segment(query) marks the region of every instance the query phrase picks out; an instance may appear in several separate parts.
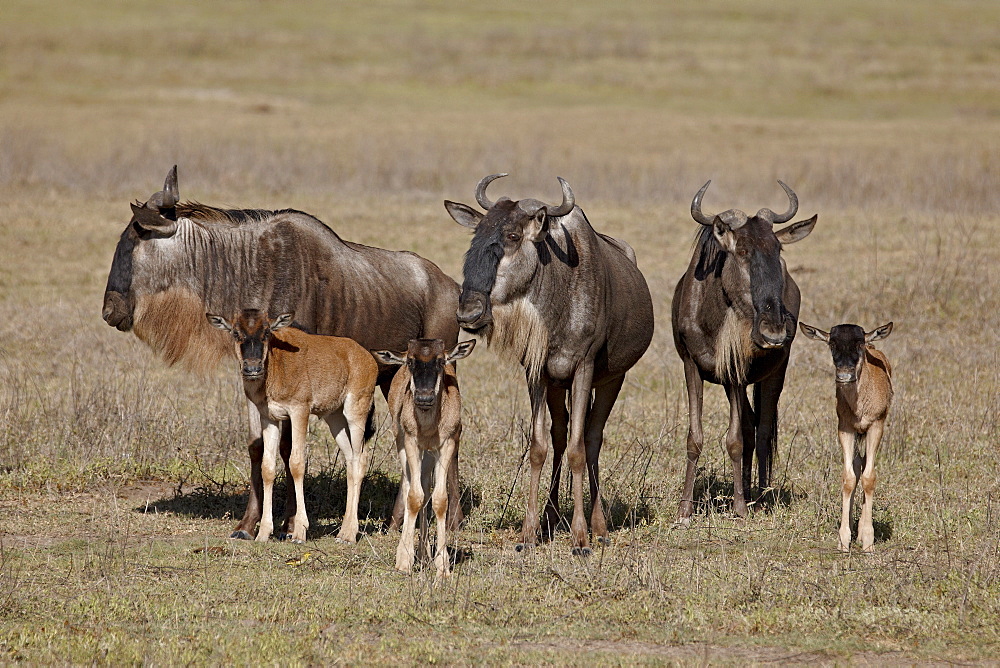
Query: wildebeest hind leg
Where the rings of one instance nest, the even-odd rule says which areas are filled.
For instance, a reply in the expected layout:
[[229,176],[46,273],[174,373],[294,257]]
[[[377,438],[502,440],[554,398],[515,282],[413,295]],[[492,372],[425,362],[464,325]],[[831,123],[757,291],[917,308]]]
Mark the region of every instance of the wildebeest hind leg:
[[755,443],[758,465],[759,494],[763,495],[772,485],[771,477],[773,468],[774,453],[777,446],[778,418],[778,404],[784,383],[787,361],[779,370],[755,386],[754,400],[758,426],[757,426]]
[[551,538],[555,533],[562,518],[559,509],[559,489],[561,474],[562,457],[566,448],[569,416],[566,405],[566,390],[550,386],[547,390],[546,400],[552,421],[550,431],[553,449],[552,473],[550,482],[549,497],[545,510],[542,531],[546,537]]
[[583,491],[583,481],[586,470],[587,459],[584,441],[584,433],[591,396],[594,365],[593,360],[585,360],[579,364],[574,374],[570,395],[570,429],[566,455],[572,477],[571,486],[573,501],[573,514],[570,525],[570,530],[574,554],[584,556],[589,555],[591,551],[588,533],[588,524],[584,510]]
[[624,376],[595,389],[593,402],[588,418],[584,437],[585,441],[592,508],[591,513],[591,531],[596,540],[604,544],[609,544],[607,524],[604,513],[600,490],[599,469],[599,457],[603,442],[603,431],[624,381]]
[[703,382],[696,364],[690,357],[683,358],[686,385],[688,393],[689,417],[689,428],[687,438],[687,450],[685,476],[679,507],[677,525],[685,526],[689,524],[694,505],[694,484],[697,465],[703,445],[702,418],[703,394]]

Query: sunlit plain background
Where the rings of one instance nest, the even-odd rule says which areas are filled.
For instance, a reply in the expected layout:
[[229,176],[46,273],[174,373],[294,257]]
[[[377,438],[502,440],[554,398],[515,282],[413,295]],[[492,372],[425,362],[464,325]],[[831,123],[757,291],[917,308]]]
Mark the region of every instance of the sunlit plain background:
[[[32,2],[13,1],[0,14],[0,546],[0,649],[5,659],[37,662],[359,662],[748,662],[806,656],[811,660],[974,659],[995,656],[998,646],[998,393],[1000,145],[1000,5],[989,2],[650,2],[608,3]],[[526,556],[512,552],[524,510],[526,399],[520,372],[480,349],[460,368],[465,410],[462,475],[471,512],[456,545],[465,558],[448,584],[434,587],[432,572],[405,579],[392,573],[395,536],[377,532],[398,478],[389,437],[380,433],[361,503],[371,533],[356,547],[333,542],[343,508],[343,468],[323,427],[310,439],[311,544],[258,546],[224,540],[245,502],[247,466],[241,392],[231,367],[202,380],[163,366],[141,343],[100,321],[101,299],[114,246],[130,215],[128,203],[157,191],[171,165],[179,164],[181,197],[215,205],[306,210],[354,242],[417,251],[458,279],[469,234],[449,219],[441,199],[472,202],[475,185],[485,173],[511,172],[490,194],[558,200],[561,175],[596,228],[632,243],[653,295],[658,327],[649,351],[632,372],[606,431],[604,497],[617,528],[611,546],[588,561],[570,559],[566,533]],[[690,198],[711,177],[705,210],[784,208],[779,177],[799,193],[801,218],[820,214],[814,234],[783,254],[804,295],[801,319],[816,325],[897,323],[883,348],[896,368],[896,397],[878,466],[875,556],[836,554],[840,479],[829,352],[816,342],[797,339],[783,399],[775,485],[784,504],[744,522],[726,516],[731,480],[722,442],[728,408],[718,387],[707,390],[700,512],[691,531],[672,530],[683,469],[687,409],[681,368],[670,337],[669,297],[691,254]]]

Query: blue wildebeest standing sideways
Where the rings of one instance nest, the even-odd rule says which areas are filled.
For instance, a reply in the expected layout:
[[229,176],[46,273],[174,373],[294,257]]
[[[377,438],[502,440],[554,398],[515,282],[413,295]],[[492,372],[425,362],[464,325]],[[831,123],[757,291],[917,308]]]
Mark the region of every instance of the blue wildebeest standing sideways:
[[[433,263],[410,252],[390,251],[345,241],[315,217],[296,210],[222,209],[178,200],[176,165],[168,174],[162,191],[132,206],[133,215],[119,239],[108,279],[102,311],[104,321],[122,331],[132,331],[171,364],[180,362],[193,369],[207,369],[234,355],[231,336],[209,325],[204,313],[233,313],[247,307],[273,313],[295,312],[296,325],[313,333],[349,337],[368,349],[405,349],[410,339],[422,337],[441,338],[449,348],[458,341],[458,285]],[[250,403],[251,488],[245,514],[234,530],[233,537],[251,538],[261,515],[263,445],[256,408]],[[449,524],[455,529],[461,520],[457,465],[451,466]],[[290,517],[296,506],[293,486],[288,485],[283,533],[293,534]],[[379,383],[385,393],[397,368],[380,365]],[[287,468],[291,444],[289,429],[282,429],[280,452]],[[402,500],[398,497],[393,519],[402,518]]]
[[[672,323],[675,346],[683,362],[689,403],[686,476],[679,506],[679,523],[689,523],[694,504],[693,496],[696,467],[703,443],[701,420],[704,381],[723,385],[730,404],[730,420],[725,444],[734,468],[734,512],[740,517],[747,515],[753,454],[756,450],[761,494],[770,484],[773,450],[776,444],[778,427],[777,405],[783,385],[800,305],[800,291],[788,272],[780,252],[783,245],[801,240],[811,232],[817,220],[816,216],[775,231],[773,225],[788,222],[799,209],[796,194],[779,180],[789,199],[789,210],[779,215],[764,207],[753,218],[734,208],[717,215],[704,214],[700,205],[711,180],[698,191],[691,204],[692,218],[702,225],[688,269],[677,284],[672,303]],[[748,402],[747,387],[754,384],[754,406]]]
[[558,491],[562,454],[566,452],[572,475],[573,515],[570,527],[574,554],[590,553],[583,497],[584,464],[589,475],[591,502],[590,528],[596,539],[606,542],[608,533],[600,496],[599,459],[604,427],[628,371],[646,351],[653,333],[653,310],[649,292],[630,245],[595,231],[582,210],[575,206],[572,190],[562,178],[563,202],[554,207],[533,199],[489,201],[485,193],[488,184],[504,174],[486,176],[476,188],[476,197],[486,216],[467,205],[446,201],[445,206],[455,221],[476,231],[464,259],[464,278],[457,320],[466,331],[485,336],[491,348],[524,366],[532,411],[530,460],[532,477],[519,549],[536,544],[539,522],[537,502],[540,474],[547,452],[545,406],[549,409],[554,456],[549,499],[545,512],[545,530],[550,536],[559,522]]
[[[892,369],[886,356],[871,345],[876,341],[887,338],[894,324],[890,322],[868,333],[856,324],[838,324],[827,332],[800,322],[801,329],[807,337],[828,343],[836,370],[836,391],[839,439],[843,453],[842,516],[838,542],[839,550],[847,552],[851,549],[850,514],[853,496],[859,477],[864,495],[862,511],[858,526],[858,534],[865,552],[874,550],[873,499],[876,484],[875,461],[893,395],[892,382]],[[863,440],[865,446],[863,454],[855,452]]]

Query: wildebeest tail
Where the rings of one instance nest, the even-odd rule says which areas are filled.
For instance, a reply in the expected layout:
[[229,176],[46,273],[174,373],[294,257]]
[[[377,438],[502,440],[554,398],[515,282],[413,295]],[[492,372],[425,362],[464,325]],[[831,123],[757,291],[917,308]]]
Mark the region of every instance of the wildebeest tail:
[[364,435],[364,441],[367,442],[374,436],[376,431],[375,422],[375,413],[374,402],[373,402],[368,413],[365,426]]

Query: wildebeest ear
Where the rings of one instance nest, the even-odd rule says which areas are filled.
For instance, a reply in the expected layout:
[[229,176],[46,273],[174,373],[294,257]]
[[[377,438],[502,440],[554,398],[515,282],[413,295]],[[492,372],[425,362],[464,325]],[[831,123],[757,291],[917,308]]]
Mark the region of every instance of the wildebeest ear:
[[290,312],[281,315],[276,318],[269,324],[269,328],[273,331],[286,327],[292,324],[294,317],[294,312]]
[[887,338],[891,332],[893,327],[893,322],[890,322],[870,332],[865,334],[865,342],[869,344],[879,340]]
[[475,338],[458,343],[446,356],[446,362],[452,362],[467,357],[472,351],[476,343]]
[[525,236],[535,243],[539,243],[544,241],[549,231],[549,222],[550,218],[545,207],[541,207],[534,215],[531,220],[525,227]]
[[809,219],[794,223],[777,231],[775,234],[781,244],[786,245],[799,241],[809,235],[813,229],[817,221],[818,215],[815,215]]
[[400,365],[404,365],[406,362],[405,354],[401,354],[386,350],[379,351],[372,351],[373,356],[375,357],[377,361],[389,366]]
[[829,342],[829,332],[824,331],[806,324],[800,321],[799,325],[802,332],[809,338],[825,342]]
[[226,319],[220,316],[209,313],[207,313],[206,318],[211,326],[224,331],[232,333],[232,326]]
[[461,225],[475,230],[484,215],[473,209],[467,205],[447,200],[444,203],[446,209],[454,220]]
[[158,209],[149,207],[149,205],[139,205],[135,203],[130,204],[133,214],[133,221],[145,230],[161,236],[172,236],[176,231],[178,221],[169,219],[163,216]]
[[735,252],[735,237],[731,229],[721,216],[717,215],[712,222],[712,227],[713,235],[723,249],[729,252]]

